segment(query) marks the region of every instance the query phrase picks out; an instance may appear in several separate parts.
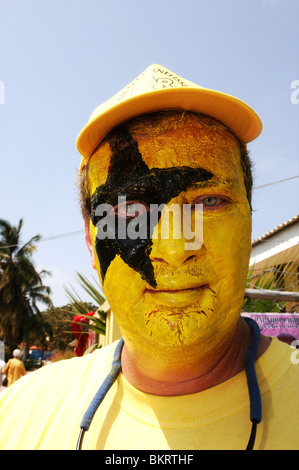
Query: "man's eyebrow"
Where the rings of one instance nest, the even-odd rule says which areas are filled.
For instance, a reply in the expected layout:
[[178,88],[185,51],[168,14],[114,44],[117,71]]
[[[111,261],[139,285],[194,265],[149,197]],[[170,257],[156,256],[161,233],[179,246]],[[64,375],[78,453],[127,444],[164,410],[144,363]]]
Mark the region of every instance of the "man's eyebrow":
[[214,176],[211,179],[200,182],[196,182],[189,186],[189,189],[196,189],[210,187],[216,187],[218,186],[223,187],[232,186],[237,183],[238,179],[236,178],[218,178]]
[[103,185],[98,186],[95,190],[91,196],[91,202],[97,202],[95,203],[103,202],[103,204],[106,200],[107,196],[113,196],[113,194],[118,194],[121,192],[119,188],[115,188],[113,189],[102,184]]

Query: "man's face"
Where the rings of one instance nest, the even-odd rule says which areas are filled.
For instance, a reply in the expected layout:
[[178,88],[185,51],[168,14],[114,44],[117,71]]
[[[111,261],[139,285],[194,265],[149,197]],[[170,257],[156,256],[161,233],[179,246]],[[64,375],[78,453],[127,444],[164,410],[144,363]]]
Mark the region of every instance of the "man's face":
[[[132,124],[124,125],[118,135],[103,142],[90,159],[88,174],[92,212],[90,231],[98,271],[106,297],[116,318],[126,343],[142,347],[177,348],[191,348],[200,344],[208,350],[219,348],[232,334],[238,320],[243,298],[251,246],[251,215],[243,179],[238,143],[228,130],[212,119],[205,117],[200,118],[189,114],[174,113],[169,116],[154,120],[144,118]],[[169,237],[162,237],[162,223],[169,207],[174,204],[181,208],[186,204],[190,209],[187,222],[193,230],[198,226],[202,240],[202,246],[196,244],[190,249],[184,230],[184,214],[182,209],[180,219],[170,218]],[[104,203],[114,208],[112,217],[104,218],[110,225],[110,238],[103,238],[97,230],[103,220],[98,209]],[[154,207],[165,204],[153,227],[149,223]],[[143,238],[131,236],[129,229],[141,214],[140,224],[133,227]],[[196,204],[202,204],[203,228],[196,224],[202,214],[196,209]]]

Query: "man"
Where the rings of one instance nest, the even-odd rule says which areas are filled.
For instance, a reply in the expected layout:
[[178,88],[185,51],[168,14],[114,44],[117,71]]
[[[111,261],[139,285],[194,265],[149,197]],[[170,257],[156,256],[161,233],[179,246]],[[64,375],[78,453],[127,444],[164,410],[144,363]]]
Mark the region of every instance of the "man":
[[22,377],[26,375],[26,370],[24,364],[21,359],[22,358],[22,354],[21,350],[17,349],[16,348],[13,352],[13,358],[9,360],[2,370],[2,374],[8,375],[7,376],[7,387],[11,386],[12,385],[18,380]]
[[[258,136],[261,130],[260,118],[245,103],[222,93],[202,88],[157,65],[153,65],[115,96],[97,108],[78,138],[77,145],[82,157],[80,172],[81,202],[92,265],[98,272],[103,288],[122,333],[123,340],[86,356],[44,368],[3,398],[2,448],[75,449],[80,428],[79,449],[245,449],[249,440],[248,448],[265,449],[290,449],[299,447],[296,431],[296,414],[299,410],[297,395],[299,377],[298,370],[291,360],[293,349],[273,338],[260,337],[255,324],[249,323],[240,317],[251,246],[251,173],[246,144]],[[17,424],[9,420],[9,411],[20,392],[27,406]]]

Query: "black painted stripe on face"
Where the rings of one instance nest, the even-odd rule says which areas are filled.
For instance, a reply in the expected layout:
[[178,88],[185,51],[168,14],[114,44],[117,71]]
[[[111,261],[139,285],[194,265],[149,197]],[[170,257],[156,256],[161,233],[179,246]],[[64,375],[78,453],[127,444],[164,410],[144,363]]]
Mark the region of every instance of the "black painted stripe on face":
[[[185,166],[162,169],[158,168],[149,169],[142,157],[137,144],[124,124],[119,129],[116,137],[110,145],[112,155],[106,182],[98,187],[91,198],[91,218],[93,225],[99,227],[100,217],[96,215],[96,210],[99,205],[105,203],[114,206],[118,203],[118,196],[125,196],[127,201],[132,200],[138,200],[149,207],[152,203],[157,205],[168,204],[170,200],[192,185],[209,180],[213,177],[212,173],[202,168],[192,168]],[[119,238],[120,223],[112,224],[111,229],[115,230],[115,239],[106,237],[101,240],[97,235],[96,244],[96,251],[100,263],[102,279],[104,280],[109,265],[116,255],[120,255],[124,262],[140,274],[142,278],[149,283],[152,287],[156,287],[152,263],[149,257],[152,245],[152,229],[149,222],[150,213],[147,213],[143,222],[147,224],[145,238],[132,239],[129,237]]]

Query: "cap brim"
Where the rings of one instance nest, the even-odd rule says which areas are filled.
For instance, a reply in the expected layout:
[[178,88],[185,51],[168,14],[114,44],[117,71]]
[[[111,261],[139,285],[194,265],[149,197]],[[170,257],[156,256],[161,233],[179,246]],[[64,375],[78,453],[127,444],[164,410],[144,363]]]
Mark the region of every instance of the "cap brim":
[[89,121],[79,134],[76,143],[78,150],[83,157],[81,164],[91,155],[97,146],[108,133],[116,126],[136,116],[162,110],[180,109],[184,110],[197,112],[209,115],[220,121],[233,131],[244,144],[248,143],[258,137],[262,130],[262,123],[259,117],[252,108],[242,101],[230,95],[213,90],[198,87],[194,88],[183,88],[163,89],[140,94],[111,106]]

